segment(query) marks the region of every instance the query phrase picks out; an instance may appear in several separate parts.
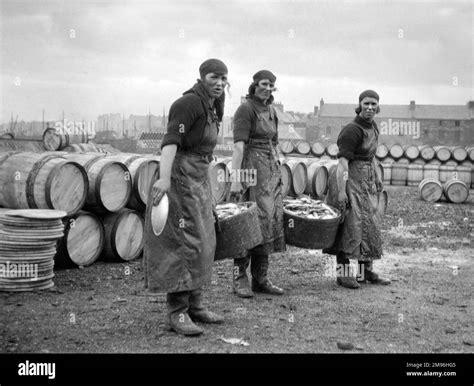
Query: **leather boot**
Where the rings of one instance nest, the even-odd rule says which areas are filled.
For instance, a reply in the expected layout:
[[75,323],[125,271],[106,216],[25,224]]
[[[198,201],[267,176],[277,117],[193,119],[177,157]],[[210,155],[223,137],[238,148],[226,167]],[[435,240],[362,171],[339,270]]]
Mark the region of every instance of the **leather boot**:
[[168,325],[169,329],[185,336],[193,336],[202,334],[204,330],[193,323],[188,313],[189,303],[189,291],[183,291],[181,292],[167,293],[168,321]]
[[250,287],[250,285],[246,270],[248,268],[250,260],[249,256],[243,257],[245,258],[234,259],[233,284],[233,291],[238,297],[245,298],[252,298],[254,295]]
[[219,324],[224,322],[224,318],[221,316],[205,308],[203,304],[202,297],[202,289],[197,289],[190,292],[189,303],[189,315],[193,321],[198,321],[204,323],[214,323]]
[[387,285],[391,284],[391,281],[387,278],[382,277],[377,274],[377,273],[373,271],[373,263],[372,261],[368,261],[366,262],[360,262],[360,264],[364,264],[364,281],[373,284],[383,285]]
[[[337,280],[336,279],[337,284],[346,288],[353,289],[360,288],[360,284],[357,282],[356,278],[352,276],[346,275],[346,272],[350,272],[349,269],[350,262],[349,259],[345,258],[342,253],[338,253],[336,259],[338,265]],[[340,268],[342,272],[339,271]]]
[[260,255],[252,254],[251,257],[252,288],[252,290],[255,292],[265,293],[273,295],[283,295],[285,290],[271,283],[267,276],[268,270],[268,255]]

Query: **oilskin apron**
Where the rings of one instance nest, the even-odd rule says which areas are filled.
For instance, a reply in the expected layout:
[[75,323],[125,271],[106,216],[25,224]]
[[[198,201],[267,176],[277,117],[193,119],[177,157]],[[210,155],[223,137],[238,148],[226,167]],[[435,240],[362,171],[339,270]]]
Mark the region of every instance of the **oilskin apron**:
[[[340,225],[335,243],[331,248],[322,252],[335,254],[339,252],[344,252],[346,258],[368,261],[382,258],[381,218],[377,209],[378,203],[378,195],[375,182],[376,173],[373,162],[377,146],[377,133],[375,129],[367,129],[358,125],[363,130],[364,135],[361,147],[361,153],[366,153],[369,160],[356,159],[349,161],[349,176],[346,186],[346,192],[351,206],[346,210],[344,223]],[[327,204],[337,207],[338,201],[338,194],[336,174],[336,168],[334,168],[330,176],[329,190],[327,198]]]
[[166,225],[161,235],[155,236],[151,226],[150,219],[153,197],[150,193],[146,211],[145,228],[145,242],[144,253],[146,276],[145,284],[151,292],[172,292],[189,291],[200,288],[210,282],[216,245],[211,188],[208,171],[210,162],[212,158],[212,152],[217,142],[217,123],[209,116],[201,142],[198,146],[194,147],[192,152],[178,150],[172,167],[171,186],[168,194],[169,202],[169,212]]
[[[256,115],[255,133],[251,132],[248,143],[244,147],[244,152],[242,164],[242,169],[247,171],[256,178],[252,181],[246,181],[241,184],[246,191],[243,196],[245,200],[257,202],[260,226],[263,237],[262,244],[252,249],[251,253],[268,255],[274,252],[286,251],[286,246],[284,236],[282,182],[280,167],[272,141],[276,133],[276,122],[273,109],[269,107],[268,111],[260,112],[255,111]],[[252,134],[258,137],[254,139]]]

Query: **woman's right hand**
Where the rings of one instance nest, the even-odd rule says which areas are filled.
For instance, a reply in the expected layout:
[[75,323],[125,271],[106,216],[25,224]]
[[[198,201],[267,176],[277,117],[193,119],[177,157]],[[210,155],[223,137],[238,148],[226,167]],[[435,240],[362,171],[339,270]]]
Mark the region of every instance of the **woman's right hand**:
[[154,184],[152,190],[152,194],[154,199],[153,204],[154,206],[158,205],[161,200],[161,199],[165,193],[167,193],[170,189],[170,180],[164,179],[158,179]]
[[241,183],[237,181],[233,181],[235,182],[232,182],[230,190],[230,201],[232,201],[239,202],[241,199],[243,188]]
[[341,213],[341,222],[344,222],[345,218],[345,213],[347,209],[349,206],[349,200],[347,195],[345,191],[341,192],[339,192],[338,197],[338,208]]

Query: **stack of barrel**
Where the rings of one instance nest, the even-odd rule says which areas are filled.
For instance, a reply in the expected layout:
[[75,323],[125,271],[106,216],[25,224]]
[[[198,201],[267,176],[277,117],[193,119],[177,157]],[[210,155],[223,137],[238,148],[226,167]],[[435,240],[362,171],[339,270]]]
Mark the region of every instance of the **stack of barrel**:
[[99,152],[108,154],[109,152],[99,145],[93,144],[87,130],[75,128],[73,133],[69,133],[67,129],[51,128],[47,128],[43,134],[43,146],[46,151],[56,151],[79,152]]
[[144,215],[150,187],[159,175],[159,157],[150,155],[130,154],[125,153],[110,155],[104,153],[54,152],[35,153],[17,152],[0,153],[0,207],[15,209],[30,208],[64,210],[68,216],[64,219],[65,235],[61,240],[55,260],[57,266],[86,266],[95,262],[101,256],[108,261],[127,261],[138,257],[143,250]]
[[376,157],[380,159],[385,170],[384,182],[391,185],[420,187],[420,194],[423,199],[430,201],[438,201],[444,194],[449,202],[464,202],[469,194],[469,188],[474,186],[474,148],[421,145],[423,146],[411,145],[403,146],[396,144],[389,146],[381,143],[377,149]]

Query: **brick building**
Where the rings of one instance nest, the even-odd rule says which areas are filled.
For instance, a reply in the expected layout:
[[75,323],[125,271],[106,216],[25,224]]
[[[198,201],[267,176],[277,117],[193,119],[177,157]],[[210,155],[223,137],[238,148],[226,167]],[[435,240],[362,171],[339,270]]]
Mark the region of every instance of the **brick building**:
[[[407,105],[389,105],[381,104],[381,110],[376,119],[380,132],[379,142],[389,144],[399,143],[404,144],[422,144],[454,146],[458,145],[465,146],[474,145],[474,101],[470,101],[465,105],[417,105],[414,100]],[[328,142],[335,142],[342,127],[354,118],[357,104],[342,104],[326,103],[321,99],[319,107],[315,105],[313,118],[307,120],[307,140],[311,142],[317,141]]]

